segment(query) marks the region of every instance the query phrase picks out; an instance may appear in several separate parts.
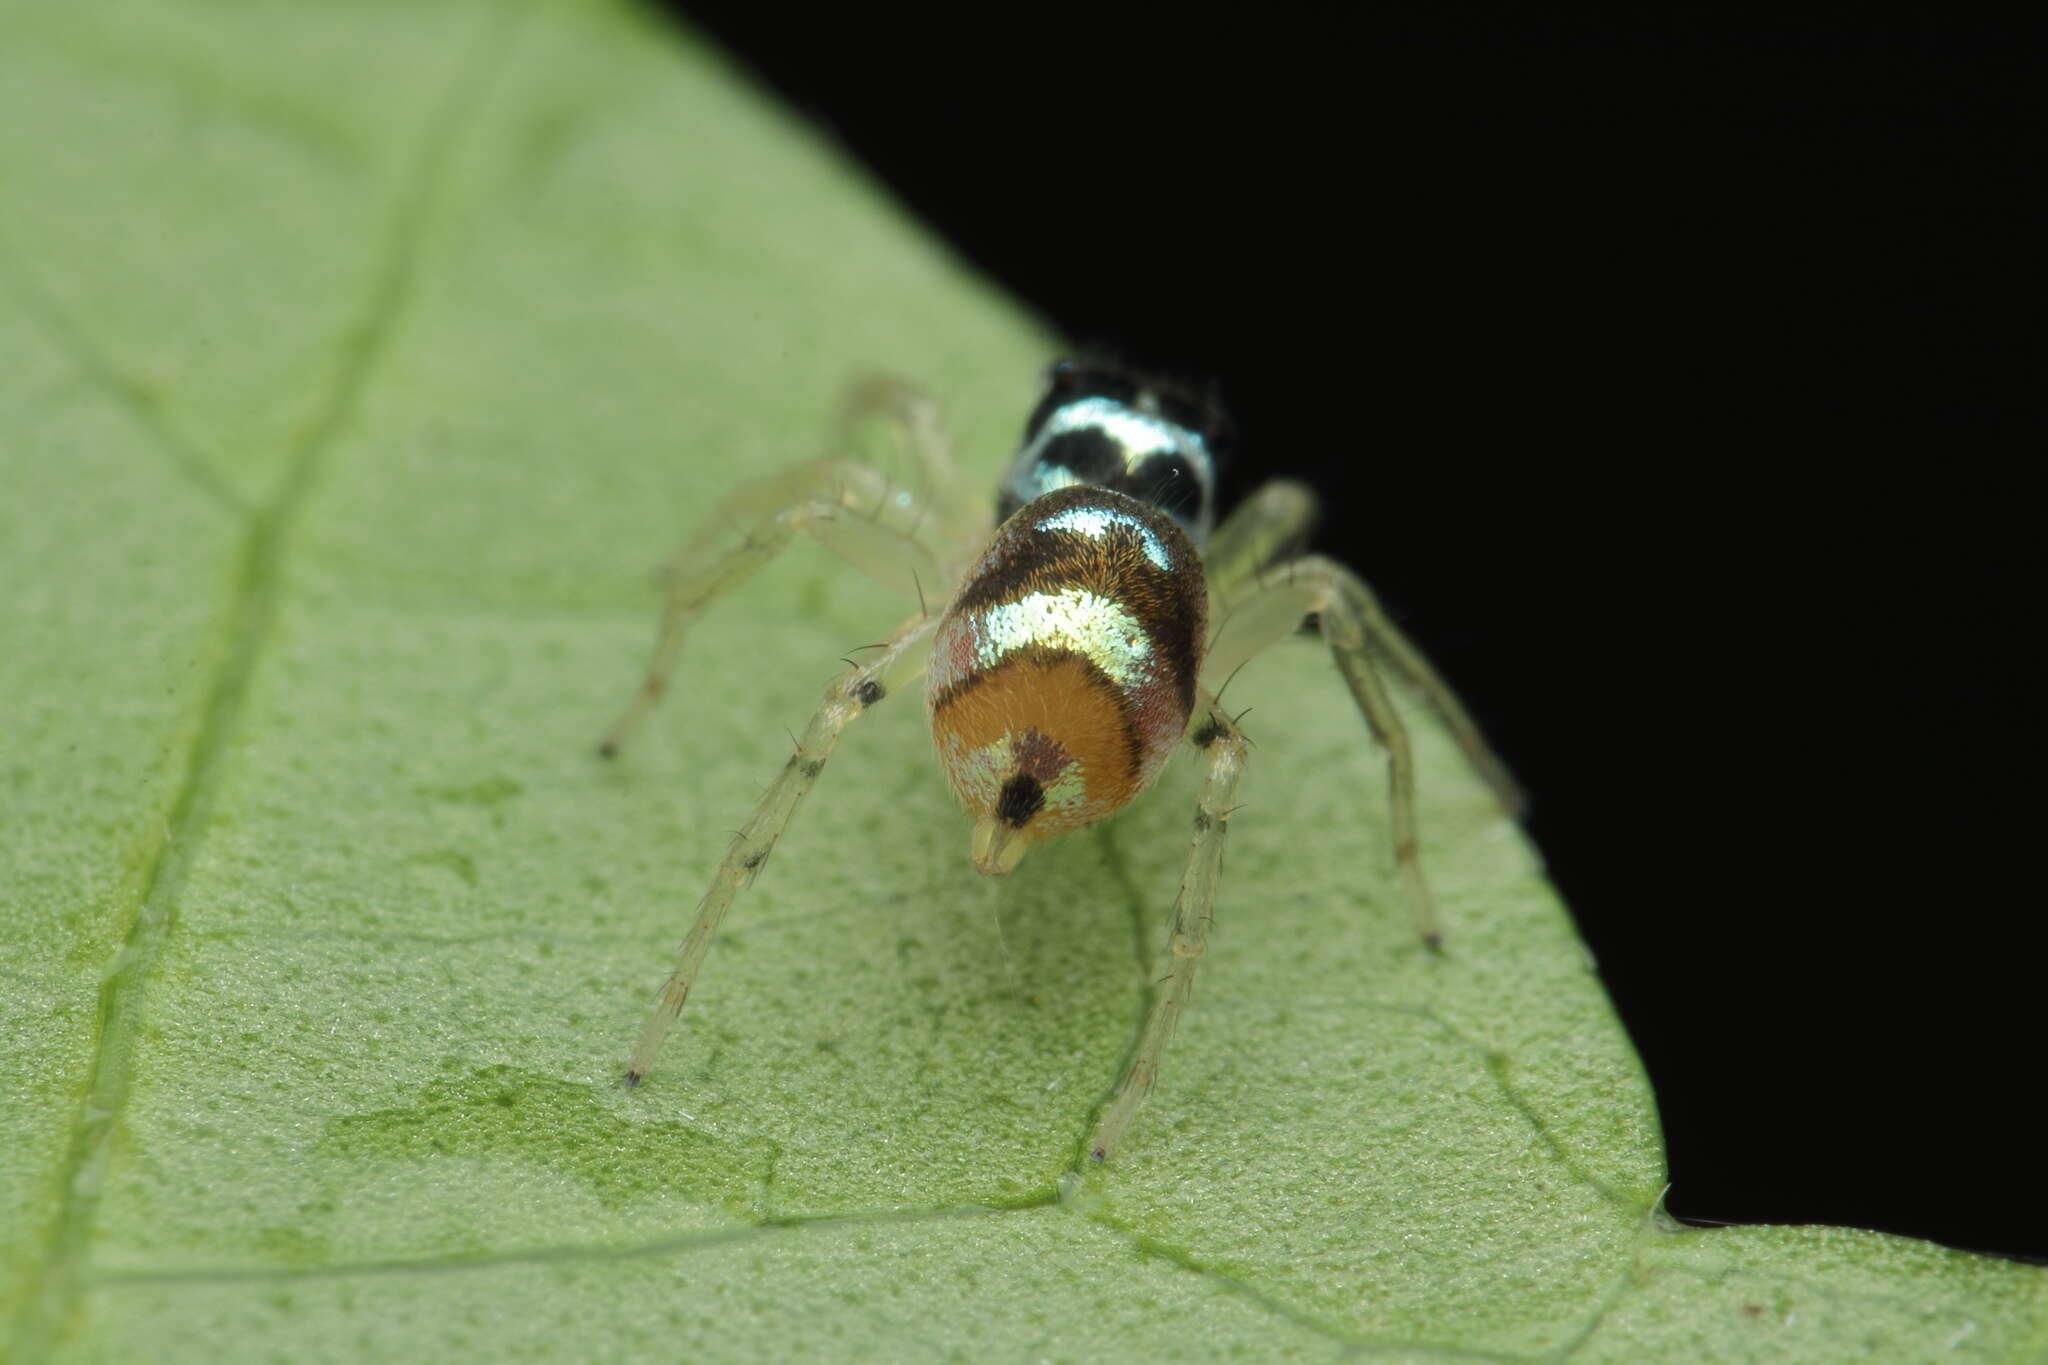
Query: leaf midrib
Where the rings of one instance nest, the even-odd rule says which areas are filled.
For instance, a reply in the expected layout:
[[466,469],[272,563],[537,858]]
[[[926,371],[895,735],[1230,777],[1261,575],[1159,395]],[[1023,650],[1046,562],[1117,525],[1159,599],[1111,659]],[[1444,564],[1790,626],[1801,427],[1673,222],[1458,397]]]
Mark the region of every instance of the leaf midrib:
[[275,631],[292,533],[302,518],[324,458],[353,420],[379,361],[388,353],[416,275],[421,246],[460,133],[480,101],[524,5],[507,5],[492,12],[461,56],[418,137],[411,165],[401,177],[364,303],[338,338],[336,361],[285,455],[283,476],[265,503],[250,511],[224,483],[199,448],[170,424],[146,390],[128,378],[105,347],[45,296],[34,313],[64,349],[136,419],[181,470],[213,498],[248,519],[220,632],[225,644],[199,710],[200,722],[185,757],[160,842],[150,861],[124,941],[100,986],[99,1026],[82,1097],[57,1174],[60,1201],[11,1334],[13,1358],[29,1361],[47,1356],[78,1301],[108,1154],[130,1093],[142,1001],[152,965],[177,922],[178,896],[208,828],[226,757],[240,728],[250,682]]

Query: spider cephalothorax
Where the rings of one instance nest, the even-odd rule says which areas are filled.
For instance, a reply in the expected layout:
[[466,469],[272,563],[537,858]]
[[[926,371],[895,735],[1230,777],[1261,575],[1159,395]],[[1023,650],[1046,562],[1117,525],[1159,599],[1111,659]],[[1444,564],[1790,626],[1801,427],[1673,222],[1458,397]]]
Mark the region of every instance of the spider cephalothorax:
[[1085,485],[1124,493],[1166,513],[1194,538],[1198,549],[1214,526],[1217,466],[1228,437],[1228,421],[1213,403],[1111,364],[1059,361],[1051,368],[1043,396],[1028,418],[1018,450],[1002,482],[997,499],[997,519],[1001,523],[1034,498],[1063,487]]
[[[1203,753],[1206,766],[1172,924],[1171,963],[1129,1069],[1099,1121],[1089,1152],[1102,1160],[1120,1138],[1152,1085],[1205,944],[1228,820],[1249,745],[1213,694],[1237,666],[1315,616],[1338,669],[1388,758],[1392,851],[1426,943],[1439,941],[1435,909],[1421,867],[1407,732],[1384,687],[1385,668],[1429,701],[1511,810],[1518,793],[1453,695],[1347,568],[1321,557],[1293,555],[1313,518],[1314,498],[1297,483],[1269,483],[1219,524],[1214,503],[1216,460],[1228,429],[1214,406],[1110,364],[1056,364],[998,491],[994,532],[961,486],[932,404],[905,385],[879,381],[857,389],[849,412],[887,414],[907,436],[929,486],[922,498],[893,487],[872,467],[846,459],[823,459],[738,489],[710,525],[741,524],[742,543],[717,551],[702,534],[677,555],[655,655],[640,690],[600,749],[609,756],[661,693],[686,626],[695,613],[804,532],[880,580],[914,591],[921,609],[871,655],[836,677],[785,765],[721,862],[626,1075],[642,1079],[684,1002],[727,907],[759,871],[851,721],[922,671],[939,763],[972,821],[971,856],[985,874],[1010,872],[1032,843],[1103,820],[1148,787],[1183,737]],[[932,613],[927,586],[944,584],[943,611]]]

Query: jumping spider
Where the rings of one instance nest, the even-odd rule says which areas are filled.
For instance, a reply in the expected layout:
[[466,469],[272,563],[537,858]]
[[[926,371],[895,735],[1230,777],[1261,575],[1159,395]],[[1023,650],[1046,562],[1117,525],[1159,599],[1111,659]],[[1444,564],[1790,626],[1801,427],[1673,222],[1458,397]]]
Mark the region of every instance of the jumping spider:
[[[1418,855],[1410,740],[1381,678],[1382,665],[1422,694],[1511,812],[1520,808],[1514,784],[1450,689],[1383,613],[1363,581],[1332,559],[1295,553],[1315,515],[1313,495],[1298,482],[1269,482],[1216,525],[1215,466],[1228,429],[1214,405],[1107,363],[1055,363],[997,494],[992,537],[985,506],[963,489],[932,402],[903,385],[877,381],[856,391],[848,411],[892,418],[916,455],[928,492],[914,497],[858,461],[825,458],[742,486],[677,557],[653,657],[639,690],[599,750],[610,757],[663,691],[686,625],[803,532],[866,572],[937,594],[946,605],[901,624],[873,656],[836,676],[786,764],[722,859],[625,1075],[630,1084],[647,1075],[735,894],[751,883],[852,720],[921,672],[940,763],[972,821],[971,858],[985,875],[1009,873],[1034,842],[1108,818],[1150,785],[1183,737],[1207,763],[1172,921],[1170,965],[1130,1066],[1088,1145],[1096,1161],[1110,1154],[1152,1086],[1205,945],[1227,824],[1249,744],[1213,693],[1233,670],[1313,617],[1371,732],[1388,754],[1393,858],[1426,944],[1439,946],[1438,920]],[[714,553],[709,538],[736,520],[746,531],[740,546]]]

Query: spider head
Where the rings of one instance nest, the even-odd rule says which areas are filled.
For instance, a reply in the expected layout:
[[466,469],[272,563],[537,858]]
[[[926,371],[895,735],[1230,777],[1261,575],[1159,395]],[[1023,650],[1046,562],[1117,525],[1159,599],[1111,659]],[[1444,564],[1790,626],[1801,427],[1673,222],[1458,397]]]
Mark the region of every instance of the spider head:
[[1228,435],[1227,422],[1215,404],[1167,384],[1134,375],[1123,367],[1098,362],[1060,361],[1050,369],[1045,392],[1027,422],[1019,449],[998,494],[998,520],[1005,520],[1030,500],[1064,486],[1089,485],[1114,489],[1167,513],[1199,546],[1214,523],[1217,456]]

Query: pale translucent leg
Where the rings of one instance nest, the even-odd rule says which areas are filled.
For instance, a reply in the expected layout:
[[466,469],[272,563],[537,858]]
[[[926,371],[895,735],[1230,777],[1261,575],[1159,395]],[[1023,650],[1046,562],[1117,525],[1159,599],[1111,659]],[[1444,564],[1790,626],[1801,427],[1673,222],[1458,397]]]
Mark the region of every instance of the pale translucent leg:
[[1147,1020],[1132,1062],[1089,1143],[1089,1156],[1100,1162],[1110,1154],[1154,1085],[1162,1059],[1191,992],[1195,971],[1208,937],[1227,824],[1248,747],[1241,733],[1206,691],[1198,697],[1197,720],[1188,738],[1206,754],[1207,766],[1197,805],[1187,861],[1175,903],[1170,942],[1170,966]]
[[1433,948],[1442,940],[1432,895],[1422,871],[1414,808],[1414,763],[1407,731],[1379,676],[1374,656],[1382,657],[1417,688],[1442,717],[1465,753],[1511,814],[1520,810],[1521,793],[1455,696],[1414,647],[1389,622],[1363,582],[1346,567],[1317,555],[1290,562],[1245,587],[1218,630],[1205,663],[1204,680],[1219,681],[1266,647],[1294,632],[1308,614],[1317,614],[1323,636],[1367,724],[1388,755],[1391,829],[1396,870],[1405,887],[1423,938]]
[[1355,613],[1369,647],[1385,657],[1396,673],[1417,690],[1442,719],[1478,774],[1487,782],[1508,814],[1519,817],[1527,804],[1524,793],[1500,758],[1491,750],[1477,724],[1449,686],[1420,651],[1385,614],[1369,586],[1343,566],[1332,565],[1345,579],[1343,594],[1349,610]]
[[[820,460],[746,483],[728,497],[662,571],[669,589],[655,643],[641,685],[599,745],[600,755],[613,756],[664,692],[689,623],[714,600],[755,574],[801,532],[822,544],[846,562],[920,603],[926,591],[943,595],[946,581],[935,557],[917,537],[921,505],[904,490],[892,488],[878,471],[844,460]],[[710,548],[736,524],[743,530],[741,542],[720,552]]]
[[905,380],[878,374],[854,384],[841,411],[840,441],[847,442],[852,425],[871,417],[888,421],[913,453],[925,482],[925,497],[949,546],[949,560],[962,566],[981,549],[992,528],[992,498],[987,490],[970,486],[960,473],[936,401]]
[[1317,519],[1317,502],[1310,488],[1293,480],[1272,480],[1253,491],[1214,529],[1203,552],[1205,574],[1213,597],[1226,604],[1239,589],[1268,566],[1293,553],[1298,553]]
[[[1345,581],[1345,592],[1371,647],[1438,712],[1465,753],[1510,813],[1519,816],[1525,804],[1522,792],[1457,697],[1425,657],[1385,614],[1368,585],[1348,570],[1318,555],[1280,562],[1304,543],[1317,515],[1314,493],[1299,483],[1279,479],[1257,489],[1217,528],[1203,557],[1218,609],[1211,615],[1220,625],[1204,671],[1219,684],[1230,672],[1271,643],[1298,628],[1302,616],[1321,609],[1312,605],[1297,613],[1292,604],[1328,593],[1324,585],[1304,580],[1331,569]],[[1258,601],[1267,588],[1278,588],[1267,602]]]
[[920,616],[897,628],[877,655],[864,664],[849,667],[832,681],[790,758],[761,799],[718,866],[657,1005],[649,1019],[624,1076],[628,1084],[637,1084],[650,1070],[662,1044],[688,997],[711,941],[735,896],[752,882],[832,754],[843,730],[853,719],[921,671],[928,657],[929,635],[937,623],[936,617]]

